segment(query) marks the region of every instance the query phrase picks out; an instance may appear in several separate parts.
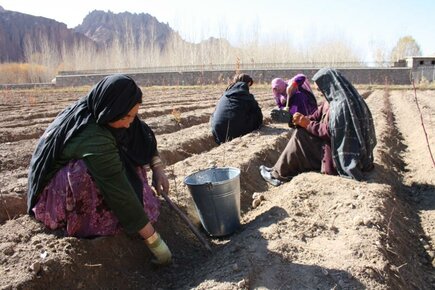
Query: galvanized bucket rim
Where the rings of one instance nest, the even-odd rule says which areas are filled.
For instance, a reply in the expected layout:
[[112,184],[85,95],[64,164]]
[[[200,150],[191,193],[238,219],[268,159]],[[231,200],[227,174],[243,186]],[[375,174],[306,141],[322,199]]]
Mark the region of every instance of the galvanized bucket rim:
[[[242,171],[238,168],[234,167],[213,167],[209,168],[203,169],[190,174],[184,178],[184,184],[188,185],[189,186],[201,186],[211,184],[215,184],[217,185],[227,183],[232,180],[239,177],[241,172]],[[212,170],[216,170],[217,169],[228,169],[236,171],[237,173],[234,177],[227,179],[223,181],[210,182],[198,183],[189,183],[188,180],[191,176],[201,172],[203,172]]]

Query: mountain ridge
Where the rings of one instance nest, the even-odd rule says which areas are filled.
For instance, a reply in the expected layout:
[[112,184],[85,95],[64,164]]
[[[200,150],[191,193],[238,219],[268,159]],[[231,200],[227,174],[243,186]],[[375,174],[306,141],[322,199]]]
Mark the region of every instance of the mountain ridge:
[[62,55],[64,49],[79,44],[85,44],[86,48],[103,49],[118,43],[123,49],[131,46],[140,47],[150,47],[163,51],[173,40],[188,47],[192,46],[203,45],[207,47],[220,44],[229,47],[231,46],[227,40],[211,37],[198,44],[194,44],[186,41],[173,29],[166,23],[159,22],[157,18],[147,13],[133,13],[129,12],[115,13],[110,11],[94,10],[89,13],[78,26],[69,29],[66,24],[49,18],[7,10],[0,6],[0,53],[0,63],[11,62],[27,62],[31,53],[55,53]]
[[94,41],[83,35],[76,32],[72,29],[67,28],[66,24],[59,22],[55,20],[39,16],[35,16],[19,12],[0,9],[0,52],[0,62],[24,62],[26,59],[26,54],[33,52],[42,52],[43,46],[52,45],[53,51],[59,53],[63,45],[70,45],[75,42],[83,42],[89,45],[96,45]]

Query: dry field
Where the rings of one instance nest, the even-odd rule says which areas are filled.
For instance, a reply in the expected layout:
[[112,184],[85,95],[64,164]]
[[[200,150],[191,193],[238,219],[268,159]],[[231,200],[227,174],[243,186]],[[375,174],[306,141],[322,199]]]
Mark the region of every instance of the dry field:
[[[370,91],[360,88],[374,116],[378,141],[375,154],[375,170],[367,175],[364,182],[313,173],[302,174],[280,187],[272,188],[261,179],[258,170],[260,164],[273,165],[292,132],[286,126],[271,123],[268,114],[274,105],[267,86],[254,85],[252,89],[263,110],[266,122],[260,130],[220,146],[215,145],[209,130],[208,120],[224,87],[216,86],[143,88],[145,100],[139,114],[155,130],[161,155],[165,161],[171,185],[171,198],[201,229],[188,189],[183,183],[184,176],[214,165],[241,168],[241,227],[235,234],[222,238],[207,237],[213,251],[207,251],[178,216],[162,199],[162,214],[156,226],[173,252],[174,260],[171,266],[157,269],[150,264],[151,255],[139,237],[123,235],[92,239],[80,239],[62,236],[58,233],[48,231],[25,214],[25,195],[27,188],[27,169],[30,157],[39,136],[60,110],[86,93],[89,88],[0,91],[0,235],[0,289],[9,289],[287,289],[433,289],[435,285],[435,171],[412,90],[379,89]],[[417,94],[431,148],[435,151],[435,90],[418,90]],[[256,191],[264,194],[265,200],[257,207],[252,207],[252,196]]]

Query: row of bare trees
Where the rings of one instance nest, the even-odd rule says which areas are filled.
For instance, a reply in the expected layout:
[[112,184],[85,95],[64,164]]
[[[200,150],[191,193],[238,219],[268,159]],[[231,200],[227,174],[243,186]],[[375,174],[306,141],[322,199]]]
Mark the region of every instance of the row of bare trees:
[[[197,44],[186,42],[176,33],[162,46],[155,35],[144,34],[138,38],[132,33],[126,33],[122,39],[115,37],[110,45],[100,48],[87,44],[78,42],[67,46],[57,47],[41,34],[38,44],[26,39],[25,42],[25,54],[28,65],[25,69],[27,74],[27,82],[46,82],[54,78],[59,71],[121,69],[160,67],[227,65],[243,64],[308,63],[326,63],[333,65],[338,63],[363,64],[361,56],[346,40],[325,40],[314,43],[304,48],[295,48],[290,41],[282,40],[260,45],[259,40],[246,41],[239,47],[233,47],[224,39],[218,39],[212,38]],[[388,61],[395,60],[411,55],[421,55],[420,47],[410,35],[400,39],[390,54],[378,48],[373,51],[375,61],[381,65]]]
[[[59,70],[70,71],[83,70],[139,68],[146,67],[156,67],[216,65],[234,65],[237,59],[243,64],[280,63],[328,63],[332,64],[340,62],[357,63],[362,63],[361,59],[353,49],[344,42],[336,41],[327,41],[315,44],[312,48],[303,50],[294,48],[291,43],[279,42],[266,44],[246,43],[241,47],[233,47],[225,39],[210,39],[197,44],[187,42],[178,37],[171,38],[162,49],[159,45],[142,45],[140,41],[125,46],[125,40],[115,39],[108,47],[98,48],[80,42],[73,45],[64,46],[60,49],[51,45],[49,41],[41,37],[37,50],[30,42],[26,47],[26,58],[28,62],[41,65],[47,68],[45,79],[53,78]],[[31,79],[37,79],[36,75]]]

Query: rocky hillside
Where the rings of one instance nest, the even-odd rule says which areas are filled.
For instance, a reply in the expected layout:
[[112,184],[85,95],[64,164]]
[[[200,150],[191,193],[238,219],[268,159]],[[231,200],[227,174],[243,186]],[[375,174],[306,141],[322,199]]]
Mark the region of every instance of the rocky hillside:
[[161,23],[154,17],[149,14],[145,13],[136,14],[136,13],[125,12],[116,14],[109,11],[109,12],[94,10],[85,17],[81,25],[77,26],[74,30],[85,35],[101,45],[110,45],[115,41],[127,45],[141,45],[150,46],[151,44],[158,45],[162,50],[172,37],[181,40],[181,37],[167,24]]
[[72,29],[68,29],[66,24],[47,18],[34,16],[18,12],[5,10],[0,6],[0,62],[25,62],[26,54],[35,51],[41,51],[43,47],[49,45],[51,50],[58,51],[65,45],[67,47],[77,42],[86,43],[89,45],[97,45],[94,41],[82,34],[76,32]]
[[[10,11],[0,8],[0,63],[11,62],[28,62],[30,54],[34,56],[40,54],[44,56],[55,54],[61,57],[66,48],[78,47],[87,51],[97,51],[101,49],[117,47],[128,50],[132,48],[142,51],[149,48],[155,52],[165,52],[182,51],[196,52],[196,59],[204,63],[211,63],[206,57],[212,55],[223,62],[234,49],[227,40],[210,37],[197,44],[185,41],[180,35],[167,24],[159,22],[156,18],[146,13],[137,14],[128,12],[116,13],[94,10],[87,15],[81,24],[71,30],[64,24],[48,18],[34,16],[14,11]],[[68,51],[68,55],[74,52]]]
[[174,38],[178,41],[183,41],[179,35],[166,24],[160,22],[154,17],[146,13],[136,14],[127,12],[116,14],[111,12],[97,11],[93,11],[86,16],[82,24],[73,29],[68,29],[65,24],[47,18],[34,16],[1,8],[0,15],[0,62],[22,62],[26,61],[26,52],[33,51],[41,51],[48,43],[53,51],[59,51],[63,46],[70,47],[74,43],[85,43],[88,45],[101,47],[110,45],[114,40],[126,45],[147,46],[152,44],[157,45],[160,49],[164,49],[169,40]]

